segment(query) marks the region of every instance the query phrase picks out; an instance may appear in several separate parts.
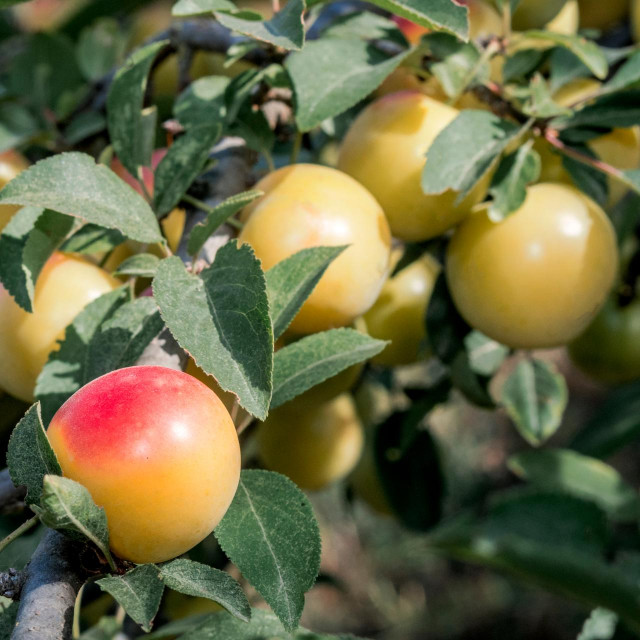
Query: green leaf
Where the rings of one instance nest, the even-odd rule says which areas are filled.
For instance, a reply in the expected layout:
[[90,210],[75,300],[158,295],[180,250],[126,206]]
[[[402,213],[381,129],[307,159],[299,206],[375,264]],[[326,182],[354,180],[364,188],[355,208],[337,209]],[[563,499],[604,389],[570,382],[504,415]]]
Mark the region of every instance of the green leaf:
[[560,425],[568,399],[567,387],[563,376],[549,363],[536,359],[521,361],[504,384],[500,401],[515,424],[521,435],[533,446],[538,446],[552,436]]
[[134,365],[152,340],[162,331],[164,325],[155,301],[150,297],[143,297],[124,304],[115,311],[112,317],[104,321],[101,326],[100,331],[93,336],[90,342],[86,358],[85,373],[85,383],[114,370]]
[[125,242],[126,238],[116,229],[107,229],[98,225],[90,224],[85,224],[68,238],[61,246],[61,251],[71,252],[85,254],[91,254],[111,251],[115,247]]
[[216,11],[216,17],[219,22],[231,30],[261,41],[289,50],[300,50],[304,44],[304,31],[303,14],[305,10],[305,0],[289,0],[281,10],[275,13],[269,21],[263,21],[259,15],[251,12],[243,11],[231,13]]
[[260,470],[244,470],[234,499],[226,514],[215,530],[215,535],[226,554],[271,607],[287,631],[294,631],[298,624],[304,604],[304,593],[313,585],[319,570],[321,545],[319,531],[311,505],[305,495],[287,478],[277,473]]
[[[75,58],[75,53],[72,43],[60,34],[51,34],[39,33],[28,36],[17,54],[13,56],[8,67],[8,86],[10,93],[23,97],[27,103],[40,113],[46,110],[52,110],[57,117],[64,118],[73,110],[87,90],[83,84],[84,80]],[[59,72],[64,68],[64,73]]]
[[604,555],[607,543],[606,521],[596,506],[569,496],[543,494],[521,497],[517,495],[494,506],[482,521],[474,521],[467,518],[443,525],[428,540],[429,546],[457,559],[493,568],[512,575],[526,582],[594,606],[606,607],[622,616],[634,630],[640,629],[637,580],[606,561]]
[[26,503],[30,505],[38,504],[41,499],[43,488],[43,478],[48,474],[62,474],[61,470],[55,454],[49,443],[43,426],[40,406],[37,402],[28,411],[12,432],[7,449],[7,462],[12,481],[17,486],[25,485],[27,489]]
[[106,118],[100,113],[96,111],[83,111],[74,116],[66,127],[64,128],[63,137],[67,145],[74,146],[90,137],[100,133],[106,129]]
[[107,121],[110,138],[116,154],[126,169],[134,176],[138,176],[138,167],[151,165],[152,145],[146,140],[142,111],[149,73],[157,55],[169,42],[165,40],[150,44],[135,51],[127,60],[124,66],[119,69],[110,86],[107,101]]
[[342,253],[346,246],[335,247],[315,247],[301,250],[288,258],[280,262],[266,272],[266,282],[270,308],[274,331],[274,339],[279,338],[289,325],[328,267],[335,258]]
[[253,189],[231,196],[213,208],[213,210],[209,211],[206,219],[194,226],[190,234],[188,242],[187,249],[190,255],[195,257],[201,250],[208,238],[230,217],[239,211],[259,197],[263,195],[262,191]]
[[[281,624],[276,616],[262,609],[252,609],[251,621],[246,623],[223,612],[216,613],[203,616],[191,616],[185,619],[171,622],[148,636],[148,640],[159,640],[173,637],[181,633],[180,640],[284,640]],[[360,640],[349,634],[320,634],[309,631],[303,628],[298,628],[293,634],[286,634],[286,640]]]
[[366,40],[387,40],[395,43],[403,47],[407,47],[407,41],[395,22],[388,18],[369,11],[360,11],[339,16],[328,25],[322,32],[322,37],[340,37],[350,39],[356,37]]
[[251,609],[248,601],[239,583],[227,573],[200,563],[185,559],[177,559],[160,566],[162,579],[169,588],[187,595],[210,599],[220,604],[234,616],[246,622],[251,618]]
[[414,404],[410,410],[393,414],[377,427],[374,436],[374,458],[376,467],[386,498],[393,510],[405,526],[418,531],[427,531],[437,524],[442,515],[445,490],[445,479],[443,467],[437,444],[425,424],[425,417],[436,404],[447,400],[449,389],[448,384],[433,390],[427,400]]
[[445,363],[450,364],[465,347],[464,342],[465,337],[471,330],[469,326],[460,315],[451,297],[447,284],[445,275],[442,271],[437,278],[428,304],[426,318],[427,336],[431,347],[435,355]]
[[640,500],[635,490],[627,484],[615,469],[599,460],[591,458],[570,450],[556,449],[547,450],[527,451],[511,457],[508,462],[509,469],[520,477],[543,489],[556,490],[571,494],[597,504],[615,520],[625,522],[634,522],[640,514]]
[[285,61],[285,66],[292,80],[295,96],[295,111],[297,126],[302,131],[308,131],[319,125],[323,120],[339,115],[374,91],[382,82],[406,57],[407,51],[390,58],[373,45],[359,39],[322,38],[307,43],[302,51],[290,54]]
[[491,376],[497,371],[509,353],[509,348],[486,336],[478,331],[474,330],[465,336],[464,341],[465,348],[468,356],[471,369],[477,374],[485,376]]
[[[3,607],[3,608],[0,614],[0,640],[9,640],[14,630],[19,606],[19,603],[14,601]],[[0,7],[2,4],[0,0]]]
[[144,631],[150,631],[153,620],[159,608],[164,589],[164,584],[161,578],[159,569],[154,564],[143,564],[138,566],[123,576],[118,577],[110,576],[97,580],[96,584],[104,591],[112,595],[134,621],[141,626]]
[[142,253],[129,257],[121,263],[114,272],[114,275],[127,275],[139,277],[153,278],[160,260],[157,256],[147,253]]
[[552,125],[559,128],[582,127],[607,128],[625,128],[640,124],[640,89],[631,89],[600,96],[568,118],[561,118],[552,121]]
[[228,10],[232,11],[237,9],[236,5],[229,0],[178,0],[174,5],[172,9],[172,15],[180,17],[202,15],[221,10]]
[[614,453],[621,448],[635,441],[640,434],[640,380],[620,387],[611,391],[603,403],[590,418],[584,427],[574,438],[570,446],[580,452],[589,456],[606,457]]
[[237,395],[240,403],[245,409],[260,419],[266,417],[271,396],[273,351],[273,337],[264,274],[251,248],[232,241],[218,250],[214,262],[197,276],[189,273],[179,257],[167,258],[159,264],[153,284],[153,292],[167,326],[180,345],[189,352],[199,367],[215,378],[223,389]]
[[103,227],[117,229],[132,239],[142,242],[160,242],[162,238],[155,215],[144,199],[107,167],[96,164],[90,156],[76,151],[58,154],[38,162],[18,175],[0,193],[0,203],[30,205],[46,208],[80,218]]
[[[569,175],[574,184],[582,191],[602,206],[605,207],[608,199],[609,191],[609,178],[605,173],[596,168],[579,161],[567,155],[562,155],[562,165]],[[582,145],[575,144],[570,147],[589,157],[597,159],[596,155],[590,147],[586,144]]]
[[609,81],[602,86],[601,90],[607,93],[625,89],[640,82],[640,51],[635,51],[620,67]]
[[80,312],[66,329],[64,338],[60,343],[60,348],[50,354],[49,358],[38,378],[34,394],[41,403],[44,420],[48,423],[56,412],[69,397],[89,380],[87,375],[89,344],[103,322],[112,316],[118,308],[130,299],[130,288],[125,286],[103,295],[93,301]]
[[517,210],[525,202],[527,185],[538,180],[541,168],[541,163],[539,154],[531,148],[534,141],[530,141],[520,147],[517,151],[506,156],[502,159],[492,179],[491,186],[489,192],[493,199],[489,207],[489,216],[493,221],[498,222]]
[[154,198],[154,206],[156,214],[160,217],[170,212],[177,204],[198,175],[202,172],[203,167],[208,158],[212,147],[219,137],[222,128],[220,123],[213,123],[206,126],[200,126],[191,128],[173,143],[155,171]]
[[321,332],[307,336],[277,351],[274,357],[273,393],[270,409],[276,408],[307,390],[353,365],[366,360],[382,351],[388,343],[381,340],[376,340],[349,327]]
[[229,78],[218,76],[208,76],[194,81],[180,95],[177,99],[173,109],[174,116],[184,128],[204,125],[208,123],[222,121],[225,114],[225,92],[230,82]]
[[515,53],[506,57],[502,72],[502,79],[505,84],[516,81],[523,81],[527,80],[528,76],[539,67],[545,55],[545,51],[538,49],[526,49],[516,51]]
[[527,97],[522,108],[524,114],[537,118],[550,118],[555,116],[572,115],[572,110],[568,107],[557,104],[554,100],[553,94],[546,80],[538,71],[533,77],[528,87],[523,93],[523,98]]
[[470,354],[465,351],[459,351],[450,364],[450,374],[453,385],[473,404],[488,409],[495,409],[495,403],[489,389],[490,377],[477,373],[473,368],[470,358]]
[[542,31],[526,31],[522,36],[527,39],[542,40],[563,47],[568,50],[578,58],[584,65],[588,67],[595,76],[600,79],[604,79],[607,75],[608,71],[608,65],[606,57],[596,43],[584,37],[577,35],[570,35],[558,33],[546,30]]
[[13,297],[18,305],[29,312],[33,312],[33,299],[36,279],[45,263],[72,227],[73,219],[65,215],[35,207],[26,207],[15,213],[0,235],[0,281]]
[[618,620],[618,616],[610,610],[598,607],[592,611],[589,617],[585,622],[579,635],[577,640],[611,640],[615,633]]
[[422,188],[426,194],[438,194],[450,189],[460,192],[458,200],[463,199],[489,170],[503,150],[519,134],[519,127],[486,111],[472,110],[464,110],[437,136],[427,153],[427,159],[422,176]]
[[463,92],[467,86],[479,82],[486,82],[489,78],[489,63],[480,64],[480,52],[475,44],[462,42],[454,36],[441,32],[437,32],[425,36],[423,42],[430,52],[438,61],[431,64],[430,70],[436,77],[447,95],[451,97],[456,96]]
[[116,19],[110,18],[102,18],[83,29],[78,40],[76,51],[76,55],[79,67],[87,80],[95,82],[99,80],[113,69],[121,60],[127,46],[127,38]]
[[122,630],[122,621],[118,620],[115,616],[103,616],[98,622],[97,624],[80,635],[78,640],[117,640],[118,636]]
[[109,537],[107,519],[104,509],[95,504],[89,491],[82,485],[74,480],[56,475],[45,475],[40,505],[36,512],[45,526],[58,530],[82,535],[96,545],[113,566],[113,562],[109,548]]
[[430,0],[426,2],[422,0],[372,0],[374,4],[392,13],[406,18],[420,25],[450,33],[464,40],[468,40],[468,20],[466,7],[450,0]]

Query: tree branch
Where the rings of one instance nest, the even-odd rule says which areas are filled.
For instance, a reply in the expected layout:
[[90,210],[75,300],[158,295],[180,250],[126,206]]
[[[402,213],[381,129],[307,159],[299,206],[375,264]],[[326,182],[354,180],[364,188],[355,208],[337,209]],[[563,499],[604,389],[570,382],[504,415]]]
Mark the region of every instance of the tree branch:
[[11,640],[65,640],[72,637],[73,613],[77,594],[89,574],[79,566],[77,544],[56,531],[47,530],[25,572],[25,581],[21,593],[16,623]]
[[[70,640],[72,635],[73,612],[77,595],[82,585],[91,574],[79,561],[78,543],[52,530],[47,530],[31,561],[25,570],[16,625],[11,640]],[[219,201],[245,189],[252,183],[251,168],[255,161],[255,154],[247,149],[240,139],[224,139],[214,150],[214,157],[219,162],[205,177],[206,201]],[[183,369],[187,355],[177,344],[169,332],[165,329],[146,349],[137,364],[154,364],[177,369]],[[0,473],[0,505],[24,498],[24,492],[14,487],[6,470]],[[207,260],[212,259],[216,248],[228,240],[231,235],[222,233],[209,240],[203,252]],[[185,237],[199,218],[199,212],[191,211],[185,230]],[[182,240],[180,255],[186,259],[186,238]]]

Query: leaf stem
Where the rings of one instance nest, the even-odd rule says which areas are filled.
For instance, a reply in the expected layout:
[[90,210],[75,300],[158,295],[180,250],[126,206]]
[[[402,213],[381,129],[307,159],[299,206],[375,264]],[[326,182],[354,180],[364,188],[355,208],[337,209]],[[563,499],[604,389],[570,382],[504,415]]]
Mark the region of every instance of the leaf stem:
[[[215,207],[211,206],[200,200],[188,194],[185,194],[182,196],[182,200],[205,212],[210,213],[215,212]],[[227,218],[225,222],[236,229],[243,230],[244,224],[235,218],[231,217],[232,218]]]
[[10,544],[24,533],[33,527],[37,523],[39,519],[37,515],[26,521],[15,530],[0,541],[0,553]]
[[82,585],[79,590],[76,599],[73,614],[72,632],[72,636],[73,640],[79,639],[81,634],[80,621],[80,616],[82,600],[85,585]]
[[294,164],[297,162],[299,154],[301,149],[302,141],[302,133],[297,129],[294,139],[290,157],[290,164]]
[[263,153],[269,172],[274,172],[276,168],[275,169],[275,164],[272,155],[269,150],[265,149],[264,148]]

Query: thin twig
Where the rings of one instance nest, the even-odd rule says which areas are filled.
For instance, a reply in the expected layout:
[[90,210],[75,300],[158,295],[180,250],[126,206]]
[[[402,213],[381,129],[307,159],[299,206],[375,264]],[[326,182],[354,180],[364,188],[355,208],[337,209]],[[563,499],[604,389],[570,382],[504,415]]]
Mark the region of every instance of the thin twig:
[[38,523],[38,516],[34,516],[27,520],[21,525],[16,529],[0,541],[0,553],[9,545],[15,540]]

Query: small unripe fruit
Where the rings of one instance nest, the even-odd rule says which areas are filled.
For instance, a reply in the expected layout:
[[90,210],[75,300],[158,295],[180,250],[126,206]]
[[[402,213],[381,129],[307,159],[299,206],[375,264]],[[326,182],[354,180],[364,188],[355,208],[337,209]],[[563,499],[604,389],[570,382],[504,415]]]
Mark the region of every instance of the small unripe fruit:
[[512,25],[514,29],[521,31],[532,29],[541,29],[556,17],[565,4],[566,0],[520,0],[512,16]]
[[441,234],[461,221],[485,195],[488,179],[482,180],[460,204],[454,204],[459,194],[451,190],[439,195],[424,195],[421,185],[421,176],[426,160],[427,151],[439,133],[458,116],[458,110],[419,92],[403,91],[380,98],[367,107],[356,119],[344,139],[337,167],[355,178],[371,192],[383,208],[394,236],[410,242],[425,240]]
[[144,366],[116,370],[92,381],[75,393],[57,412],[50,423],[47,434],[65,476],[85,485],[96,503],[106,510],[111,547],[117,556],[136,563],[162,562],[183,554],[209,535],[224,515],[232,500],[239,482],[240,466],[240,449],[234,425],[224,405],[210,389],[187,374],[162,367]]
[[569,345],[569,355],[578,368],[594,379],[607,384],[619,384],[640,378],[640,301],[637,297],[626,306],[620,306],[613,295],[585,331]]
[[120,282],[98,267],[84,259],[73,255],[56,252],[45,264],[36,282],[32,314],[18,306],[6,290],[0,286],[0,387],[21,400],[32,402],[36,380],[51,351],[57,348],[56,342],[64,336],[65,329],[85,306],[98,297],[120,286]]
[[424,256],[406,267],[386,282],[377,301],[364,317],[368,332],[372,337],[391,342],[382,352],[371,359],[373,363],[389,366],[409,364],[419,359],[420,350],[425,348],[426,334],[426,310],[440,268],[437,262],[429,256]]
[[368,191],[349,176],[335,169],[309,164],[299,164],[285,167],[270,174],[257,183],[256,188],[266,194],[247,207],[241,214],[246,223],[239,236],[240,241],[250,244],[266,270],[300,250],[318,246],[349,245],[330,265],[290,326],[292,333],[309,333],[347,325],[371,307],[378,295],[388,271],[391,239],[388,225],[380,205]]
[[475,328],[501,343],[516,348],[545,348],[565,344],[579,335],[602,307],[613,284],[618,264],[617,246],[614,230],[604,211],[585,195],[574,188],[562,184],[542,183],[528,188],[525,203],[514,213],[498,224],[490,220],[486,208],[472,215],[456,230],[448,249],[446,274],[453,299],[462,316]]
[[309,490],[319,490],[343,478],[351,472],[360,458],[364,441],[363,429],[352,398],[349,394],[343,394],[328,402],[315,405],[308,402],[296,402],[296,399],[272,411],[265,422],[259,426],[257,437],[259,458],[267,468],[287,475],[301,488]]

